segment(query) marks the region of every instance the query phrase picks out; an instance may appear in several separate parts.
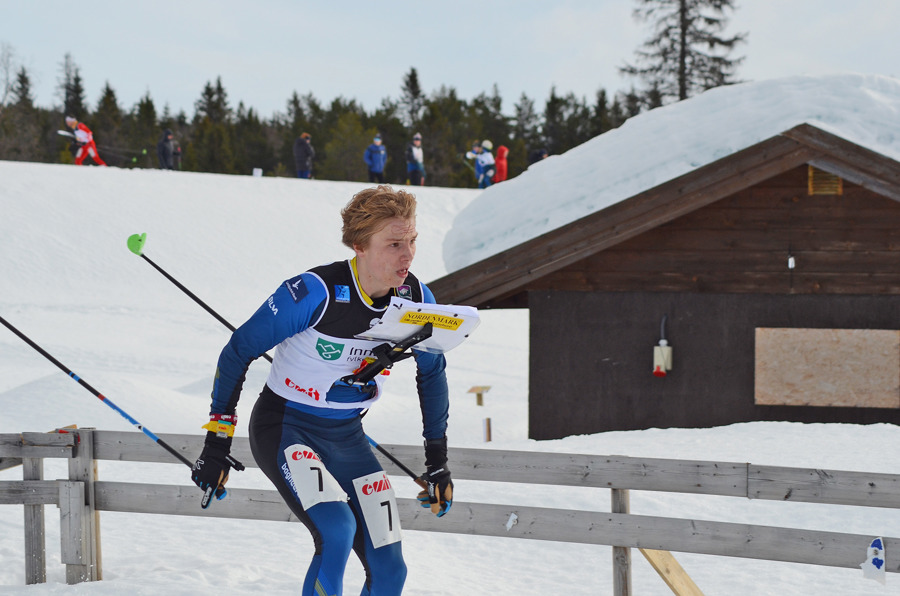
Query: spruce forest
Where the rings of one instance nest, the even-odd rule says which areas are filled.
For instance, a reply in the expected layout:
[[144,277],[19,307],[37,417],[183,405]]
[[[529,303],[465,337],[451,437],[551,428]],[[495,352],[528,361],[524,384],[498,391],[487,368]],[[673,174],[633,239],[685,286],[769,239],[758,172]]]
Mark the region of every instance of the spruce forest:
[[497,86],[470,99],[460,97],[451,85],[426,93],[421,89],[417,70],[413,66],[397,84],[397,97],[386,97],[374,111],[367,111],[354,99],[339,97],[325,103],[311,91],[302,96],[295,91],[285,102],[285,111],[266,117],[239,101],[235,106],[221,77],[208,81],[198,94],[192,115],[156,105],[149,90],[133,107],[121,106],[111,82],[106,82],[95,104],[87,100],[79,66],[68,53],[59,66],[58,93],[62,104],[48,108],[35,105],[28,70],[15,64],[14,49],[4,44],[0,53],[0,159],[52,163],[74,163],[70,140],[56,132],[66,129],[64,119],[71,115],[91,128],[101,157],[111,166],[127,168],[158,168],[156,146],[166,129],[171,130],[181,153],[176,168],[186,171],[249,175],[258,167],[268,176],[295,177],[293,142],[303,132],[309,133],[315,152],[312,177],[325,180],[367,181],[367,169],[361,157],[377,132],[382,136],[388,154],[384,181],[398,185],[407,182],[405,150],[415,132],[422,133],[427,186],[474,187],[476,182],[464,157],[475,141],[490,139],[494,147],[507,146],[509,178],[527,169],[539,149],[557,155],[624,123],[629,118],[670,101],[677,101],[715,86],[734,83],[733,72],[742,59],[731,60],[725,55],[745,39],[745,33],[726,40],[715,35],[728,23],[721,13],[732,8],[732,0],[636,0],[635,18],[653,22],[655,30],[668,32],[651,37],[635,55],[635,64],[625,63],[619,70],[643,83],[642,88],[608,94],[602,87],[590,99],[551,88],[542,105],[523,93],[511,106],[500,95]]

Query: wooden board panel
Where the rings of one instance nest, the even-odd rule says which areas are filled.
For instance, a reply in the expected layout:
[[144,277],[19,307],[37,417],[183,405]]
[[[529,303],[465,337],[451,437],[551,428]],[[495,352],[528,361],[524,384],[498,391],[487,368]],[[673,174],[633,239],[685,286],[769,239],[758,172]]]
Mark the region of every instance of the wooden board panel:
[[900,408],[900,330],[848,329],[757,328],[755,336],[755,404],[760,405],[887,408]]
[[641,548],[640,551],[676,596],[704,596],[699,588],[669,551],[664,551]]
[[588,276],[583,272],[564,271],[531,284],[529,290],[543,290],[589,292],[667,292],[765,294],[812,294],[895,295],[900,294],[900,273],[884,274],[856,273],[812,273],[806,274],[786,272],[779,273],[771,272],[657,272],[652,275],[635,272],[609,273],[592,273]]
[[59,503],[59,486],[57,481],[27,480],[25,481],[0,481],[0,505],[7,504],[42,505]]
[[[871,540],[871,536],[709,521],[569,510],[457,502],[450,514],[439,519],[419,506],[415,499],[397,499],[403,530],[414,530],[618,546],[795,562],[858,569],[860,555]],[[97,482],[98,509],[112,511],[283,521],[296,521],[276,491],[232,489],[228,497],[205,511],[198,507],[199,492],[193,487],[106,482]],[[884,537],[886,551],[900,550],[900,538]],[[900,560],[889,560],[885,571],[900,572]]]
[[0,457],[72,457],[74,452],[75,439],[74,435],[66,434],[29,432],[14,434],[0,434]]
[[776,229],[763,232],[759,230],[706,230],[702,234],[688,233],[673,227],[663,226],[645,234],[624,242],[599,254],[614,253],[618,251],[678,251],[695,252],[709,250],[723,250],[746,251],[771,250],[776,247],[801,251],[889,251],[900,252],[900,235],[894,230],[869,230],[864,234],[857,234],[850,230],[826,229],[808,229],[800,230]]
[[750,464],[748,470],[748,498],[784,501],[809,502],[826,502],[836,504],[892,508],[900,508],[900,476],[875,475],[861,472],[776,467]]
[[[582,272],[586,274],[612,272],[628,272],[645,273],[695,271],[699,274],[714,272],[761,272],[790,273],[787,245],[774,250],[762,251],[710,250],[702,251],[632,251],[620,250],[604,252],[566,268],[562,272]],[[794,259],[794,273],[847,273],[876,272],[893,275],[900,282],[900,251],[867,251],[863,253],[844,251],[820,252],[795,250],[790,252]]]
[[[752,495],[747,483],[751,464],[735,462],[698,461],[599,455],[552,453],[465,448],[451,448],[449,454],[454,476],[460,479],[535,484],[662,491],[740,497],[784,499],[781,491],[794,487],[798,496],[807,493],[802,487],[809,485],[809,470],[804,469],[755,466],[753,477],[757,485]],[[95,446],[106,445],[105,450],[96,456],[119,461],[140,461],[149,454],[157,462],[155,451],[145,452],[146,443],[153,446],[141,433],[120,431],[94,431]],[[866,474],[867,486],[859,485],[860,493],[854,502],[847,490],[836,503],[900,508],[900,475]],[[423,455],[421,446],[381,444],[393,456],[415,469],[420,465]],[[859,480],[850,472],[831,470],[817,470],[835,485],[856,486]],[[168,444],[175,446],[194,441],[195,437],[188,435],[166,435]],[[399,476],[405,474],[380,454],[376,453],[388,473]],[[235,454],[249,448],[248,438],[236,437],[233,445]],[[823,494],[806,497],[812,502],[829,503],[829,495]],[[186,487],[185,498],[193,501],[197,496],[197,491]],[[778,485],[778,489],[767,491],[759,488],[766,485]],[[116,454],[109,450],[114,443],[121,451]],[[249,467],[255,465],[251,457],[243,461]],[[108,491],[116,483],[105,483]]]

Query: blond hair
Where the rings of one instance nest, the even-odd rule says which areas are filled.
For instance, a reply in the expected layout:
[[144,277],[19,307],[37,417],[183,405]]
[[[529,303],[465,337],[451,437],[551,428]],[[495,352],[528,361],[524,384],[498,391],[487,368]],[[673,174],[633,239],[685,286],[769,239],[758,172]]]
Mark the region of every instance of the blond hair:
[[342,231],[342,243],[352,249],[356,246],[363,248],[367,247],[371,237],[383,227],[388,220],[398,217],[409,220],[415,218],[416,208],[416,199],[414,195],[403,190],[394,190],[390,185],[380,185],[374,188],[369,188],[361,191],[354,196],[341,212],[343,222]]

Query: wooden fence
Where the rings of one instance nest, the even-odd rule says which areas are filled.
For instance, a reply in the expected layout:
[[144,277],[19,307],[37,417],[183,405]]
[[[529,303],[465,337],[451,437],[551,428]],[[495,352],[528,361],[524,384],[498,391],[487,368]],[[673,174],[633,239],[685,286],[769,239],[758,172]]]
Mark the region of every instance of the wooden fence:
[[[631,594],[629,548],[719,555],[859,569],[873,536],[711,521],[633,515],[628,512],[628,490],[644,490],[800,502],[900,509],[900,475],[779,467],[737,463],[473,449],[451,449],[454,479],[612,489],[612,513],[476,503],[454,502],[453,514],[438,520],[412,499],[398,499],[403,529],[605,545],[613,546],[614,592],[619,596]],[[60,509],[61,552],[68,583],[102,579],[99,511],[108,511],[283,521],[297,521],[275,490],[229,489],[229,498],[206,510],[199,509],[197,487],[97,481],[96,460],[175,463],[183,465],[140,433],[83,429],[68,432],[0,434],[0,469],[23,464],[23,481],[0,481],[0,504],[25,505],[25,583],[42,583],[46,577],[43,505],[56,504]],[[202,436],[159,435],[166,442],[192,460],[202,449]],[[42,459],[68,458],[69,479],[44,481]],[[423,455],[418,446],[382,445],[401,461],[421,462]],[[247,439],[235,438],[233,455],[249,466],[255,466]],[[883,536],[886,553],[900,553],[900,538]],[[900,572],[900,555],[887,557],[887,572]],[[404,474],[379,453],[386,471],[394,476]]]

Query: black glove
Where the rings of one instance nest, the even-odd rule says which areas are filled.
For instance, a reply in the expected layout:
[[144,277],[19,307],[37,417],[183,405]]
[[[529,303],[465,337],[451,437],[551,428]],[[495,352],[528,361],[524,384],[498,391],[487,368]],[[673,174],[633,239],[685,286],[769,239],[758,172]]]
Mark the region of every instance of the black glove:
[[203,450],[194,464],[191,477],[194,483],[205,492],[200,503],[204,510],[211,504],[213,493],[219,501],[227,496],[224,486],[228,479],[230,467],[240,471],[245,469],[242,463],[235,459],[229,454],[232,441],[232,437],[219,437],[216,433],[208,432]]
[[429,439],[425,441],[426,465],[426,472],[420,478],[425,484],[425,489],[418,494],[417,499],[423,508],[430,508],[433,513],[440,517],[446,514],[452,506],[453,486],[450,471],[447,465],[447,439],[444,437],[440,439]]

